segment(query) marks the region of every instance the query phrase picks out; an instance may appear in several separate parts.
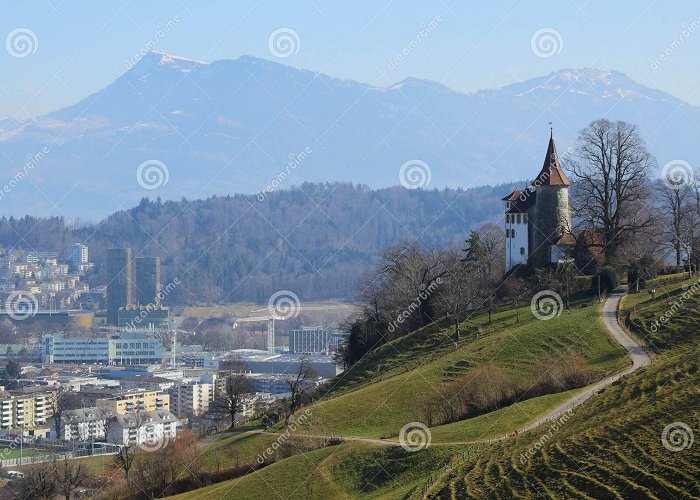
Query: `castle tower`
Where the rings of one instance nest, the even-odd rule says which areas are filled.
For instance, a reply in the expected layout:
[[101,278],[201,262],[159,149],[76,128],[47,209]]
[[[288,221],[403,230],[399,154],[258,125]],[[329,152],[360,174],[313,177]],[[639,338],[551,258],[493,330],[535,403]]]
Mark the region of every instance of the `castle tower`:
[[568,190],[572,184],[561,167],[552,135],[550,140],[542,169],[532,184],[536,194],[536,200],[531,209],[530,239],[531,245],[529,253],[537,265],[546,265],[557,261],[561,258],[560,251],[557,245],[562,237],[570,235],[572,229]]

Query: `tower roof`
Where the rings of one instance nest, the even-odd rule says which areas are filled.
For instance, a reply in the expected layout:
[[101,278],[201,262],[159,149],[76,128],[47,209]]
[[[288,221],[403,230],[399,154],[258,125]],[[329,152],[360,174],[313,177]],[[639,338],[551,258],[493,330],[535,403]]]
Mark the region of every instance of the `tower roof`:
[[533,183],[536,187],[541,186],[571,186],[572,184],[566,175],[560,164],[558,156],[552,135],[550,135],[550,139],[547,151],[542,169]]

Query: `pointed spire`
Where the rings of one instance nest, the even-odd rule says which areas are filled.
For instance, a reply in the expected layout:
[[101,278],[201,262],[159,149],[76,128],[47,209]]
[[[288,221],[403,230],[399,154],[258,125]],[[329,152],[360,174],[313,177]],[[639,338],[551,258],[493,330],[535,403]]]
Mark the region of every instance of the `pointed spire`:
[[547,151],[542,169],[533,183],[534,187],[543,186],[569,186],[572,184],[566,175],[560,164],[553,138],[553,131],[550,129],[550,138]]

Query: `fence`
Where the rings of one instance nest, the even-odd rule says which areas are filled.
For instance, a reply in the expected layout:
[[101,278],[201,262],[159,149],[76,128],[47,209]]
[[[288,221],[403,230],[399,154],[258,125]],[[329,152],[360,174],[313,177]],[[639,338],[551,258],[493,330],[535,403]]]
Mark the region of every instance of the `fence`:
[[95,456],[108,455],[112,455],[116,454],[119,448],[118,446],[102,446],[95,449],[76,449],[70,452],[38,455],[26,456],[21,458],[13,458],[0,460],[0,467],[10,467],[50,462],[56,460],[71,459]]

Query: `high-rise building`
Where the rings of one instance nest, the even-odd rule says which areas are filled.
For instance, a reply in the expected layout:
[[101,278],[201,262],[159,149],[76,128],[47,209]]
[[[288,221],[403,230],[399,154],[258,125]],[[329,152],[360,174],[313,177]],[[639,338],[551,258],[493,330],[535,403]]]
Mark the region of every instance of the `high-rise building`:
[[131,289],[131,248],[113,248],[106,251],[107,305],[107,320],[110,325],[118,325],[118,313],[120,308],[129,306],[132,302]]
[[159,294],[160,288],[160,257],[137,257],[135,260],[135,287],[134,294],[135,304],[145,306],[150,304],[156,307],[160,307],[161,303]]
[[302,326],[300,329],[294,329],[289,331],[289,344],[290,352],[304,354],[319,354],[327,352],[329,343],[328,331],[322,327],[308,327]]
[[69,262],[71,269],[75,271],[79,271],[83,268],[81,266],[87,265],[89,261],[88,250],[88,246],[84,244],[80,243],[75,243],[70,247],[70,251]]

